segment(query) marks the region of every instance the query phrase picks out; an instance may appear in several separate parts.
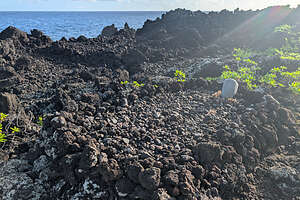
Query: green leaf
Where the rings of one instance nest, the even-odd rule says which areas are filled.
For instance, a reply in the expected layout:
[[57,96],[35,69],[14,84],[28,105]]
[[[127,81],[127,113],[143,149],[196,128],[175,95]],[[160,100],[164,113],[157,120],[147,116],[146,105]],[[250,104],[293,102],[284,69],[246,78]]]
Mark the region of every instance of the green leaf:
[[7,141],[6,136],[5,134],[1,133],[0,134],[0,142],[2,142],[2,143]]
[[5,113],[0,113],[0,121],[4,121],[8,115],[4,114]]
[[12,133],[19,132],[20,132],[20,129],[15,126],[13,128],[9,128],[12,130]]

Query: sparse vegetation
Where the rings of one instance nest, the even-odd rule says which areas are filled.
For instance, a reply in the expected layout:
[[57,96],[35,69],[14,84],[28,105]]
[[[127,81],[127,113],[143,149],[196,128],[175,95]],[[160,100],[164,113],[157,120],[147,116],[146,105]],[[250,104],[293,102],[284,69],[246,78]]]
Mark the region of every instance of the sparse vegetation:
[[283,25],[275,28],[275,32],[281,32],[289,36],[285,38],[285,44],[279,49],[268,49],[263,52],[255,52],[248,49],[235,48],[233,52],[233,56],[237,62],[237,69],[233,70],[230,66],[226,65],[224,67],[225,70],[222,73],[220,77],[208,77],[207,80],[224,80],[230,78],[232,78],[240,82],[246,83],[248,89],[251,90],[259,86],[268,87],[282,87],[287,88],[296,94],[300,94],[300,67],[297,71],[291,72],[287,71],[287,67],[283,66],[275,67],[265,74],[257,73],[262,69],[257,65],[259,64],[250,58],[256,55],[272,55],[279,56],[280,59],[289,60],[300,60],[300,54],[296,52],[299,50],[300,40],[300,33],[293,32],[291,25]]
[[179,82],[185,82],[186,76],[186,75],[183,71],[179,70],[176,70],[174,74],[175,77],[174,78]]
[[133,81],[133,84],[132,82],[133,87],[138,88],[144,86],[144,84],[142,83],[138,83],[137,81]]
[[[7,117],[9,115],[2,113],[0,113],[0,142],[3,143],[7,141],[7,137],[9,134],[9,132],[5,133],[3,129],[3,123]],[[9,129],[11,130],[10,134],[14,134],[15,133],[20,132],[20,129],[15,126],[14,127]]]
[[43,125],[43,118],[44,117],[40,116],[38,118],[37,124],[42,127]]
[[142,83],[138,83],[137,81],[133,81],[131,84],[129,81],[121,81],[121,85],[127,86],[130,85],[135,88],[139,88],[144,86],[144,84]]
[[121,81],[122,86],[123,85],[126,85],[130,82],[126,81]]

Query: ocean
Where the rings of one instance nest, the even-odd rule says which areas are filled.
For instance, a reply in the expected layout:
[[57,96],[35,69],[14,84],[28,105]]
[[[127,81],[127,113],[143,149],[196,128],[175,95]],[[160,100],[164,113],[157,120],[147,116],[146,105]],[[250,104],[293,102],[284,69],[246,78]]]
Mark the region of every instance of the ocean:
[[64,37],[68,38],[83,35],[89,38],[96,37],[99,35],[104,27],[113,24],[119,29],[124,27],[126,21],[129,25],[129,26],[136,29],[141,28],[146,20],[149,19],[153,20],[165,13],[164,11],[121,11],[123,12],[115,11],[100,11],[98,12],[0,12],[0,32],[9,26],[14,26],[23,31],[30,33],[30,30],[35,29],[41,30],[53,40],[58,40]]

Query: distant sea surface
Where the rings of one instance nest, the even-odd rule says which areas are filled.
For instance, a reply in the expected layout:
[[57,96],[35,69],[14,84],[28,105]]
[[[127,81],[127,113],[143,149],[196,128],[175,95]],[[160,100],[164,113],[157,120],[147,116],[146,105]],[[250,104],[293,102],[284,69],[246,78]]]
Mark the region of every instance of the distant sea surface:
[[64,37],[68,38],[83,35],[89,38],[96,37],[99,35],[104,27],[113,24],[119,29],[124,27],[126,21],[129,25],[129,26],[136,29],[141,28],[146,20],[149,19],[153,20],[165,13],[164,11],[124,11],[120,12],[116,11],[113,12],[109,11],[100,11],[98,12],[0,12],[0,32],[9,26],[14,26],[23,31],[30,33],[30,30],[35,29],[41,30],[53,40],[58,40]]

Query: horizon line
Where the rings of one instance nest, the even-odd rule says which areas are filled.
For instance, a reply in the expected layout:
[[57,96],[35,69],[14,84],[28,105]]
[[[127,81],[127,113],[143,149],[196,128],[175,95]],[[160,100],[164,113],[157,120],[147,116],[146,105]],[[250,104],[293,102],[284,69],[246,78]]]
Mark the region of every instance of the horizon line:
[[96,10],[98,11],[94,10],[48,10],[50,11],[46,10],[7,10],[9,11],[0,10],[0,12],[167,12],[167,10],[127,10],[129,11],[125,10],[109,10],[111,11],[105,10]]
[[300,7],[300,4],[294,6],[287,4],[284,4],[280,5],[273,5],[262,8],[253,8],[247,9],[243,8],[227,9],[228,8],[213,10],[199,10],[201,9],[195,10],[184,8],[178,8],[166,10],[0,10],[0,12],[167,12],[178,9],[182,9],[189,10],[193,12],[199,11],[204,12],[219,12],[223,10],[233,11],[237,9],[238,9],[241,11],[250,11],[250,10],[254,11],[263,10],[272,7],[288,7],[292,9],[294,9]]

